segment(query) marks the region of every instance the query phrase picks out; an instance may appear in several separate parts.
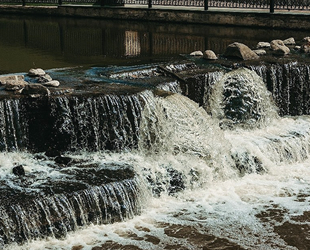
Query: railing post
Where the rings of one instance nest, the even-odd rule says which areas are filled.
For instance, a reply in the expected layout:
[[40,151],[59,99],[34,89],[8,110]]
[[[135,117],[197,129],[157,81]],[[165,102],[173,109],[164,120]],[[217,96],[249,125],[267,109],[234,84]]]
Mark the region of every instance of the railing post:
[[58,5],[61,6],[62,4],[62,0],[58,0]]
[[207,11],[208,9],[208,0],[204,0],[204,10]]
[[274,13],[274,0],[270,0],[270,13]]
[[25,6],[26,4],[26,0],[22,0],[22,6]]
[[152,8],[152,0],[148,0],[148,8]]

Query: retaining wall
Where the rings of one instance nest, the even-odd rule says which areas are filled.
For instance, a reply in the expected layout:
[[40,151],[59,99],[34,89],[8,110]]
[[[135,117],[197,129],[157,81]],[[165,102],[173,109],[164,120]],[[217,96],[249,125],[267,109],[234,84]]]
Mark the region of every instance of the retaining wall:
[[204,11],[202,7],[201,10],[190,8],[177,9],[154,7],[150,9],[144,7],[138,8],[126,7],[110,7],[88,6],[66,6],[65,5],[57,7],[5,6],[0,6],[0,14],[22,14],[52,16],[81,17],[85,17],[107,19],[134,20],[141,21],[151,21],[170,22],[187,23],[208,24],[257,27],[295,29],[301,29],[305,30],[310,28],[310,12],[289,12],[271,13],[267,10],[255,11],[238,10],[234,9],[224,10],[219,9]]

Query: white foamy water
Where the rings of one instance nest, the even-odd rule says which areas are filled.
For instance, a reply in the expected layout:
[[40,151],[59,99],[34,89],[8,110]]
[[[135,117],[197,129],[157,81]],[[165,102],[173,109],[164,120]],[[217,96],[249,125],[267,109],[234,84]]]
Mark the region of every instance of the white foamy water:
[[[70,233],[63,239],[49,238],[31,241],[21,246],[10,244],[6,249],[116,249],[273,249],[305,249],[307,242],[294,242],[287,237],[294,236],[299,239],[308,240],[306,231],[309,226],[308,217],[310,197],[310,165],[309,154],[310,118],[306,116],[294,118],[279,118],[273,113],[264,114],[264,123],[258,118],[259,126],[243,126],[228,130],[220,130],[219,125],[220,121],[216,118],[212,117],[196,104],[185,97],[176,94],[164,97],[156,97],[149,91],[142,95],[146,104],[141,124],[141,141],[137,150],[118,153],[106,152],[78,152],[72,156],[94,163],[102,164],[115,163],[119,165],[128,164],[133,167],[140,181],[143,197],[141,214],[121,222],[105,225],[91,225]],[[2,171],[9,175],[10,162],[27,163],[30,172],[47,164],[48,160],[40,161],[25,153],[3,153],[0,157],[1,164],[7,166]],[[261,105],[255,111],[259,112]]]
[[[310,162],[308,160],[301,163],[287,164],[275,164],[268,167],[267,173],[261,174],[246,174],[245,176],[224,180],[202,177],[204,183],[199,183],[200,187],[189,188],[175,196],[164,194],[158,198],[149,195],[146,199],[141,215],[124,222],[107,225],[95,225],[69,233],[65,239],[49,239],[31,242],[22,246],[10,246],[6,249],[70,249],[74,246],[83,246],[83,249],[91,249],[96,246],[100,246],[107,242],[112,241],[124,245],[136,246],[142,249],[163,249],[168,245],[181,245],[189,249],[201,249],[199,244],[186,239],[186,232],[181,239],[167,235],[165,230],[173,225],[181,228],[192,227],[203,235],[211,235],[226,239],[247,249],[295,249],[290,246],[274,231],[274,227],[282,224],[286,221],[296,223],[293,218],[309,210],[310,180]],[[149,159],[136,155],[123,154],[119,155],[111,155],[107,161],[134,162],[137,168],[148,166],[155,166],[159,168],[164,163],[163,159]],[[267,221],[262,221],[256,216],[264,212],[278,209],[278,220],[275,215],[266,216]],[[184,168],[202,163],[180,159],[179,164],[185,163]],[[150,236],[158,239],[158,243],[149,242]],[[92,156],[98,159],[103,157],[99,155]]]

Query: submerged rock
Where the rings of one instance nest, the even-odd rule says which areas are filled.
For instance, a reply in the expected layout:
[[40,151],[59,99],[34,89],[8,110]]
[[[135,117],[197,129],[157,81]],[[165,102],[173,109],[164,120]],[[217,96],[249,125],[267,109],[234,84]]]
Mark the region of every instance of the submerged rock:
[[225,52],[224,55],[226,57],[232,57],[239,58],[243,60],[249,60],[258,59],[259,57],[256,53],[247,46],[246,45],[241,43],[236,42],[232,44],[231,44],[227,47]]
[[70,157],[61,156],[57,156],[55,159],[55,162],[59,164],[66,165],[67,165],[72,162],[73,159]]

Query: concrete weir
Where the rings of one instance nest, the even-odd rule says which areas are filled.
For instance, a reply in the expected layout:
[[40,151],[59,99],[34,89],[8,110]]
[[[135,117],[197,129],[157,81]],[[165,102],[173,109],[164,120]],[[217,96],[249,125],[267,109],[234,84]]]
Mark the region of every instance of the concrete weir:
[[202,10],[204,8],[182,7],[173,6],[175,7],[155,6],[149,9],[145,6],[136,6],[130,5],[107,7],[96,6],[64,5],[51,7],[17,6],[0,6],[0,14],[21,14],[36,15],[53,16],[76,17],[85,17],[105,19],[133,20],[140,21],[176,22],[180,23],[224,25],[271,28],[286,29],[295,29],[304,30],[309,29],[310,25],[309,11],[279,11],[275,13],[269,13],[269,10],[229,9],[223,9],[211,8],[207,11]]

